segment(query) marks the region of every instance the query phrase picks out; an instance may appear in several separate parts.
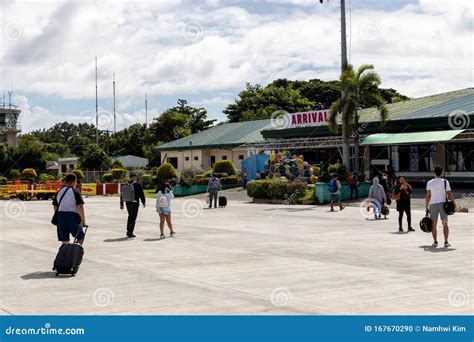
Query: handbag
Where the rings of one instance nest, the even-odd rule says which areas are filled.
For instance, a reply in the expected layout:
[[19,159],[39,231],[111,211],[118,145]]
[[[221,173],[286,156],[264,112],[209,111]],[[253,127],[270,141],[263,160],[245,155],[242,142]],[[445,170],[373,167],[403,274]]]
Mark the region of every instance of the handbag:
[[[449,200],[447,194],[446,196],[446,200],[444,204],[443,203],[443,207],[447,215],[453,215],[455,212],[455,206],[453,201]],[[445,190],[446,192],[446,185],[447,181],[445,180],[444,179]]]
[[69,186],[64,192],[60,199],[59,200],[57,208],[56,208],[52,218],[51,221],[52,224],[56,226],[57,226],[57,213],[60,206],[61,202],[64,197],[66,193],[70,188]]

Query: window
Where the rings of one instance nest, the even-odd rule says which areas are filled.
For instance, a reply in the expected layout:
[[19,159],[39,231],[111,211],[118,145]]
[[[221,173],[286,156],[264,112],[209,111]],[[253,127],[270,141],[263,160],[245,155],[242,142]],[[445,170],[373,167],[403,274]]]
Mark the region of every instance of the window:
[[474,153],[471,145],[467,143],[457,143],[455,144],[446,144],[446,152],[447,170],[445,171],[452,172],[457,172],[474,171]]
[[436,163],[436,149],[435,145],[422,145],[408,146],[404,145],[399,147],[399,171],[404,172],[429,172],[433,170]]
[[215,156],[212,156],[210,157],[211,167],[215,164],[216,158]]
[[168,157],[167,160],[171,165],[172,163],[172,165],[176,170],[178,167],[178,158],[176,157]]
[[198,156],[194,156],[194,160],[197,161],[199,160],[199,157]]
[[189,161],[190,159],[189,155],[188,157],[187,155],[185,158],[185,161]]
[[6,123],[6,116],[3,112],[1,115],[0,113],[0,124],[5,125]]
[[380,146],[373,146],[371,152],[371,159],[387,159],[389,158],[388,147]]
[[239,160],[243,160],[244,159],[244,155],[239,155],[238,158]]
[[227,160],[227,156],[222,156],[222,160]]

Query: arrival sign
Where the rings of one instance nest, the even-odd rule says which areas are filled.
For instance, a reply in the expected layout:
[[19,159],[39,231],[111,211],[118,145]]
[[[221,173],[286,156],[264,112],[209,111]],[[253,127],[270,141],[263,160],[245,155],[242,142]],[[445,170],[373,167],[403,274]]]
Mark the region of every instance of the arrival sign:
[[318,126],[327,125],[328,123],[329,110],[319,110],[317,111],[313,111],[293,113],[287,113],[285,122],[288,122],[288,128],[298,127],[313,126]]

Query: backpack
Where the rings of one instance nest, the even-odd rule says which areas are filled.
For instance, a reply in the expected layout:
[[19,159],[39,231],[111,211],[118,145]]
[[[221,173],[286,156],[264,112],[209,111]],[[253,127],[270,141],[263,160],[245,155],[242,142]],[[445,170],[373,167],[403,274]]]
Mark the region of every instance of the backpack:
[[164,208],[168,207],[168,200],[166,196],[167,195],[161,194],[161,196],[159,198],[158,203],[158,207],[160,208]]
[[330,193],[336,193],[338,189],[337,188],[337,181],[334,179],[333,179],[329,182],[328,187],[329,194]]
[[125,202],[130,202],[135,201],[134,183],[124,183],[121,188],[122,200]]

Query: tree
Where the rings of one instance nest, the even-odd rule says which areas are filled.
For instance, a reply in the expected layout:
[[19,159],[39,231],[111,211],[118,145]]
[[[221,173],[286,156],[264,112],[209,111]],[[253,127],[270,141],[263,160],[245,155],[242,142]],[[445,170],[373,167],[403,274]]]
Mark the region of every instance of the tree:
[[79,162],[82,168],[87,170],[98,169],[109,169],[112,164],[111,158],[106,154],[104,150],[100,148],[97,144],[92,144],[85,149],[83,155],[79,158]]
[[46,167],[45,148],[44,143],[34,136],[30,134],[24,134],[19,137],[19,143],[18,148],[9,147],[7,151],[7,157],[9,169],[13,168],[22,170],[26,168],[33,168],[41,172],[45,171]]
[[296,90],[291,87],[282,87],[271,85],[264,88],[258,84],[254,86],[247,82],[246,89],[240,92],[234,103],[228,105],[223,112],[226,114],[230,122],[248,121],[262,119],[267,119],[271,117],[272,113],[278,110],[285,110],[291,112],[295,112],[308,110],[312,108],[313,103],[303,96]]
[[150,137],[152,141],[163,141],[167,142],[181,138],[189,135],[192,133],[191,129],[189,125],[189,117],[186,115],[169,109],[163,113],[163,114],[156,118],[154,120],[149,126]]
[[[340,79],[342,89],[345,93],[345,97],[337,99],[330,107],[329,124],[331,131],[336,132],[339,130],[338,123],[338,117],[341,116],[342,125],[346,130],[343,134],[343,142],[348,148],[349,144],[349,137],[353,136],[354,142],[354,152],[355,156],[354,167],[356,171],[360,171],[359,162],[360,152],[359,111],[362,102],[367,106],[376,108],[380,116],[381,123],[385,124],[387,117],[387,111],[384,100],[377,89],[381,83],[379,75],[373,71],[374,67],[366,64],[359,67],[355,72],[353,66],[349,64],[341,74]],[[346,165],[350,170],[352,165]],[[345,155],[342,160],[346,160]]]
[[186,115],[189,119],[188,124],[190,130],[192,134],[196,133],[209,128],[213,125],[216,120],[215,119],[207,120],[207,110],[203,108],[198,108],[192,107],[188,105],[186,100],[182,99],[178,99],[177,104],[178,105],[168,110],[178,113]]

